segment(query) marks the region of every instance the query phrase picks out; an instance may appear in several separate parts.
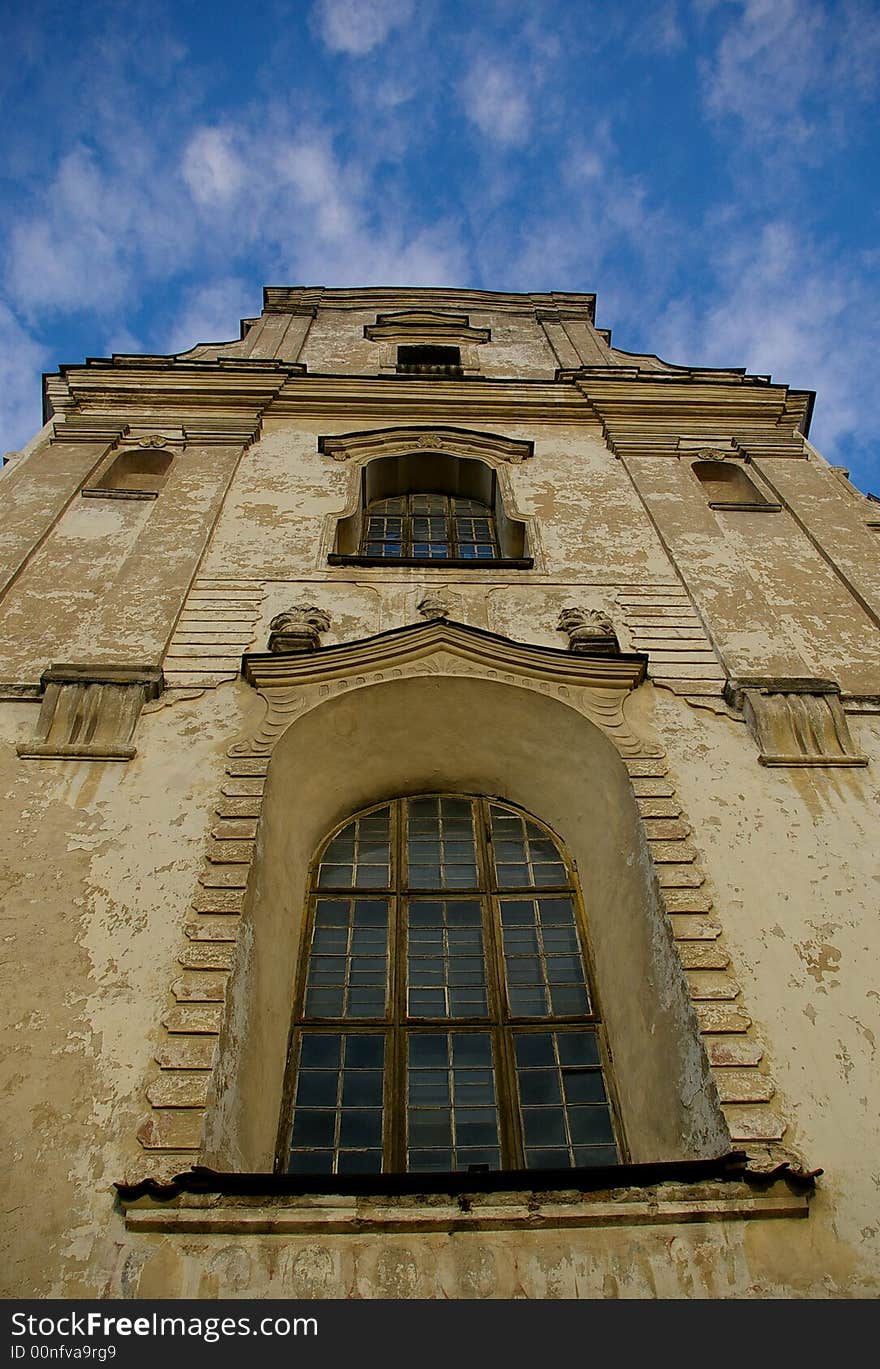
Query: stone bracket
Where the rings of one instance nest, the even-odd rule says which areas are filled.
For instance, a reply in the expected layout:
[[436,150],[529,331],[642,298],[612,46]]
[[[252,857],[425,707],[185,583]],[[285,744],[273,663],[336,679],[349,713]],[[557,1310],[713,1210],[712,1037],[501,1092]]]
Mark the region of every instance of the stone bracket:
[[810,678],[776,679],[731,679],[726,688],[726,700],[742,711],[759,748],[759,762],[764,765],[793,767],[862,766],[867,764],[867,757],[858,752],[849,731],[837,684],[831,680]]
[[164,682],[161,669],[153,666],[131,666],[55,664],[42,674],[41,683],[44,692],[34,740],[17,744],[17,752],[20,758],[47,759],[129,760],[137,753],[132,739],[143,704],[161,694]]

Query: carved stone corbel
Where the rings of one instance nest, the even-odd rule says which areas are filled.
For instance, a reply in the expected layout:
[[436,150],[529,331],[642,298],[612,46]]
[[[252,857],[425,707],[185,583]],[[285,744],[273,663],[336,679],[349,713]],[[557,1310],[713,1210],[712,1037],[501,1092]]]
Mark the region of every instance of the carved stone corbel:
[[17,752],[20,758],[111,760],[129,760],[137,753],[132,738],[141,711],[146,701],[157,698],[163,687],[163,672],[157,667],[55,664],[40,677],[44,693],[34,741],[18,743]]
[[850,734],[840,698],[840,688],[835,682],[821,679],[798,678],[794,679],[741,679],[729,681],[726,692],[728,702],[741,709],[759,748],[759,762],[766,766],[859,766],[867,764],[867,758],[859,753]]
[[277,615],[271,620],[268,647],[269,653],[298,655],[311,653],[320,647],[320,635],[330,629],[330,617],[325,611],[315,606],[295,605],[288,610]]
[[560,612],[556,630],[567,634],[569,641],[569,650],[575,654],[583,655],[590,654],[611,655],[619,653],[620,649],[618,640],[611,617],[602,610],[581,608],[577,606],[564,606]]

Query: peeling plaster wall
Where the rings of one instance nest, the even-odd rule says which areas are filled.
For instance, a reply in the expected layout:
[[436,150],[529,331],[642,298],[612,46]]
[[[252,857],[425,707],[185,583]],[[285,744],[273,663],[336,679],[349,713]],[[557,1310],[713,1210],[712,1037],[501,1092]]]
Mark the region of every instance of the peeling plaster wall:
[[[269,404],[251,432],[186,448],[155,502],[81,500],[77,492],[108,448],[85,440],[40,447],[4,476],[0,528],[3,617],[0,681],[32,685],[49,662],[158,662],[180,611],[190,603],[191,641],[208,660],[223,632],[223,586],[242,586],[219,687],[173,688],[140,716],[133,761],[19,760],[14,745],[34,736],[37,702],[0,702],[0,787],[7,817],[2,865],[5,1041],[0,1118],[4,1147],[1,1292],[7,1296],[711,1297],[876,1295],[880,1288],[880,1189],[876,1054],[878,1038],[876,870],[880,717],[849,712],[848,723],[867,768],[765,769],[744,720],[722,700],[723,674],[702,627],[707,624],[732,674],[833,676],[850,694],[878,695],[875,551],[866,508],[816,456],[756,461],[786,507],[778,514],[712,511],[685,462],[647,452],[626,463],[614,455],[589,397],[533,420],[514,407],[475,418],[462,382],[463,417],[441,406],[418,412],[404,380],[383,414],[366,391],[328,416],[327,388],[310,404],[307,376],[296,379],[303,410]],[[182,926],[197,886],[232,743],[253,731],[264,705],[236,675],[242,649],[264,651],[272,616],[298,602],[329,611],[328,647],[418,622],[421,597],[440,586],[455,602],[450,617],[519,642],[564,649],[557,613],[571,602],[611,613],[624,651],[677,645],[695,664],[656,669],[627,706],[637,724],[653,716],[736,973],[789,1125],[784,1141],[824,1171],[806,1219],[731,1220],[578,1229],[429,1232],[421,1224],[428,1206],[414,1201],[410,1231],[377,1235],[168,1234],[127,1230],[111,1186],[167,1159],[146,1154],[136,1136],[182,946]],[[529,521],[536,566],[525,572],[329,566],[334,525],[359,496],[359,467],[318,454],[318,436],[406,425],[452,423],[534,443],[534,457],[497,468],[513,513]],[[484,377],[550,382],[560,362],[547,338],[565,346],[559,321],[541,326],[533,312],[468,310],[471,327],[490,327],[493,341],[475,348]],[[304,314],[284,336],[311,372],[375,376],[381,346],[362,337],[377,310],[321,307],[309,327]],[[600,367],[603,348],[583,320],[568,332]],[[541,771],[567,766],[569,748],[555,730]],[[570,812],[544,812],[577,850]],[[265,356],[288,320],[267,314]],[[104,417],[114,406],[111,388],[94,401]],[[221,439],[233,404],[215,413]],[[327,774],[345,770],[335,748]],[[512,387],[491,391],[502,408]],[[203,589],[186,599],[195,574]]]
[[6,814],[6,861],[2,867],[4,959],[2,995],[5,1051],[0,1122],[3,1131],[2,1292],[46,1296],[75,1293],[81,1276],[94,1296],[111,1273],[104,1241],[111,1215],[113,1183],[143,1157],[135,1136],[143,1105],[143,1090],[181,941],[182,920],[196,881],[230,736],[255,702],[244,686],[216,692],[207,706],[184,702],[141,718],[138,755],[130,764],[18,760],[13,747],[33,726],[34,704],[0,704],[0,786]]
[[[772,1068],[789,1114],[792,1144],[824,1170],[813,1215],[828,1214],[867,1288],[874,1288],[880,1265],[880,1111],[877,1106],[877,1054],[880,1043],[880,993],[877,978],[878,817],[880,810],[880,727],[876,718],[849,719],[858,745],[871,760],[867,769],[777,771],[756,765],[741,724],[694,710],[662,691],[657,698],[658,722],[708,870],[752,1014],[772,1055]],[[755,1231],[755,1245],[766,1239]]]

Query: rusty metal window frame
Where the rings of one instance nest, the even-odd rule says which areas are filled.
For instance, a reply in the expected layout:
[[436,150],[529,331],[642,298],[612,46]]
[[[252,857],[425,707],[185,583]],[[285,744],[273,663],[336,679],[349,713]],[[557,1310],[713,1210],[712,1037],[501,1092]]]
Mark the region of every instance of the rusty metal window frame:
[[[376,1173],[377,1150],[381,1149],[381,1173],[474,1171],[570,1168],[625,1162],[626,1147],[615,1098],[611,1062],[598,1005],[577,871],[555,834],[526,811],[496,799],[443,793],[399,798],[350,816],[324,840],[311,869],[280,1120],[275,1172],[310,1173]],[[350,1015],[351,974],[341,1014],[320,1015],[309,995],[313,993],[322,904],[388,904],[384,1009],[371,1015]],[[413,1013],[407,962],[413,945],[409,909],[441,904],[454,912],[478,903],[487,1011],[452,1014],[449,975],[440,975],[444,1013]],[[540,904],[569,899],[586,1001],[583,1011],[552,1012],[548,956],[571,961],[571,952],[549,952],[535,931],[549,1012],[514,1012],[505,958],[505,905],[533,903],[541,923]],[[438,1058],[444,1036],[449,1046],[446,1070],[450,1103],[450,1143],[422,1147],[429,1158],[443,1152],[447,1161],[432,1168],[412,1164],[408,1084],[410,1043],[418,1042],[417,1052]],[[469,805],[473,824],[476,871],[473,884],[461,883],[462,853],[456,830],[448,840],[453,884],[442,876],[433,883],[410,858],[407,820],[416,804],[437,803],[442,827],[443,803]],[[314,1105],[326,1130],[333,1111],[332,1142],[297,1146],[297,1154],[332,1155],[331,1169],[289,1168],[296,1093],[310,1068],[307,1083],[333,1092],[333,1101]],[[361,840],[364,819],[369,839],[381,830],[375,819],[388,811],[389,878],[386,884],[331,884],[323,874],[330,865],[339,879],[341,839],[354,830],[352,849],[369,850],[380,843]],[[533,834],[539,857],[552,845],[557,859],[537,862],[546,873],[559,877],[538,886],[532,862],[524,883],[512,884],[499,879],[501,843],[493,834],[493,813]],[[498,1130],[497,1158],[491,1144],[470,1143],[480,1121],[456,1125],[455,1089],[485,1094],[487,1065],[461,1057],[479,1053],[478,1038],[488,1038]],[[551,1122],[540,1099],[555,1090],[566,1136],[551,1146],[529,1146],[528,1127]],[[603,1107],[611,1137],[592,1147],[573,1138],[571,1118],[588,1120],[576,1105]],[[365,1112],[355,1117],[367,1142],[346,1144],[342,1130],[344,1088]],[[343,1044],[326,1070],[301,1063],[302,1042],[331,1058],[337,1038]],[[375,1039],[382,1036],[381,1137],[376,1130]],[[355,921],[345,931],[344,955],[331,951],[326,962],[343,959],[352,968]],[[452,960],[445,930],[435,968],[447,970]],[[362,1007],[375,991],[375,975],[368,969]],[[480,1100],[462,1111],[471,1119],[491,1105]],[[343,944],[341,911],[335,924],[338,946]],[[339,1070],[339,1086],[333,1091],[332,1069]],[[385,866],[379,858],[367,878]],[[562,1135],[558,1116],[552,1125]]]
[[[386,560],[416,559],[430,563],[457,561],[481,565],[500,560],[498,540],[494,514],[490,506],[477,499],[429,491],[390,496],[372,501],[366,506],[359,555]],[[474,523],[486,523],[485,537],[477,537]],[[467,555],[465,548],[487,548],[483,555]],[[436,511],[419,507],[419,502],[436,501]],[[417,530],[419,520],[429,524],[421,536]],[[400,525],[396,536],[388,528],[388,523]],[[377,532],[370,527],[381,519],[384,526]],[[442,554],[432,555],[432,547],[443,548]]]

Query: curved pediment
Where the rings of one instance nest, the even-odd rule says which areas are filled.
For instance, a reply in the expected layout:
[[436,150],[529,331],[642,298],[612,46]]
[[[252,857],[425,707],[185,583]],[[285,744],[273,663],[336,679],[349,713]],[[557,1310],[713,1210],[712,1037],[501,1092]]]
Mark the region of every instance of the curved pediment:
[[534,455],[534,442],[512,439],[498,434],[445,426],[408,426],[321,436],[318,440],[318,451],[340,462],[351,460],[368,461],[378,457],[400,455],[419,449],[450,453],[455,456],[508,462],[518,464]]
[[549,695],[575,709],[601,729],[624,757],[662,754],[654,742],[638,736],[624,715],[624,702],[645,677],[647,657],[637,652],[593,657],[521,642],[443,618],[438,618],[300,655],[246,654],[242,659],[242,674],[267,700],[268,712],[254,736],[234,749],[239,754],[267,754],[294,719],[334,695],[406,677],[430,676],[434,678],[468,676]]

